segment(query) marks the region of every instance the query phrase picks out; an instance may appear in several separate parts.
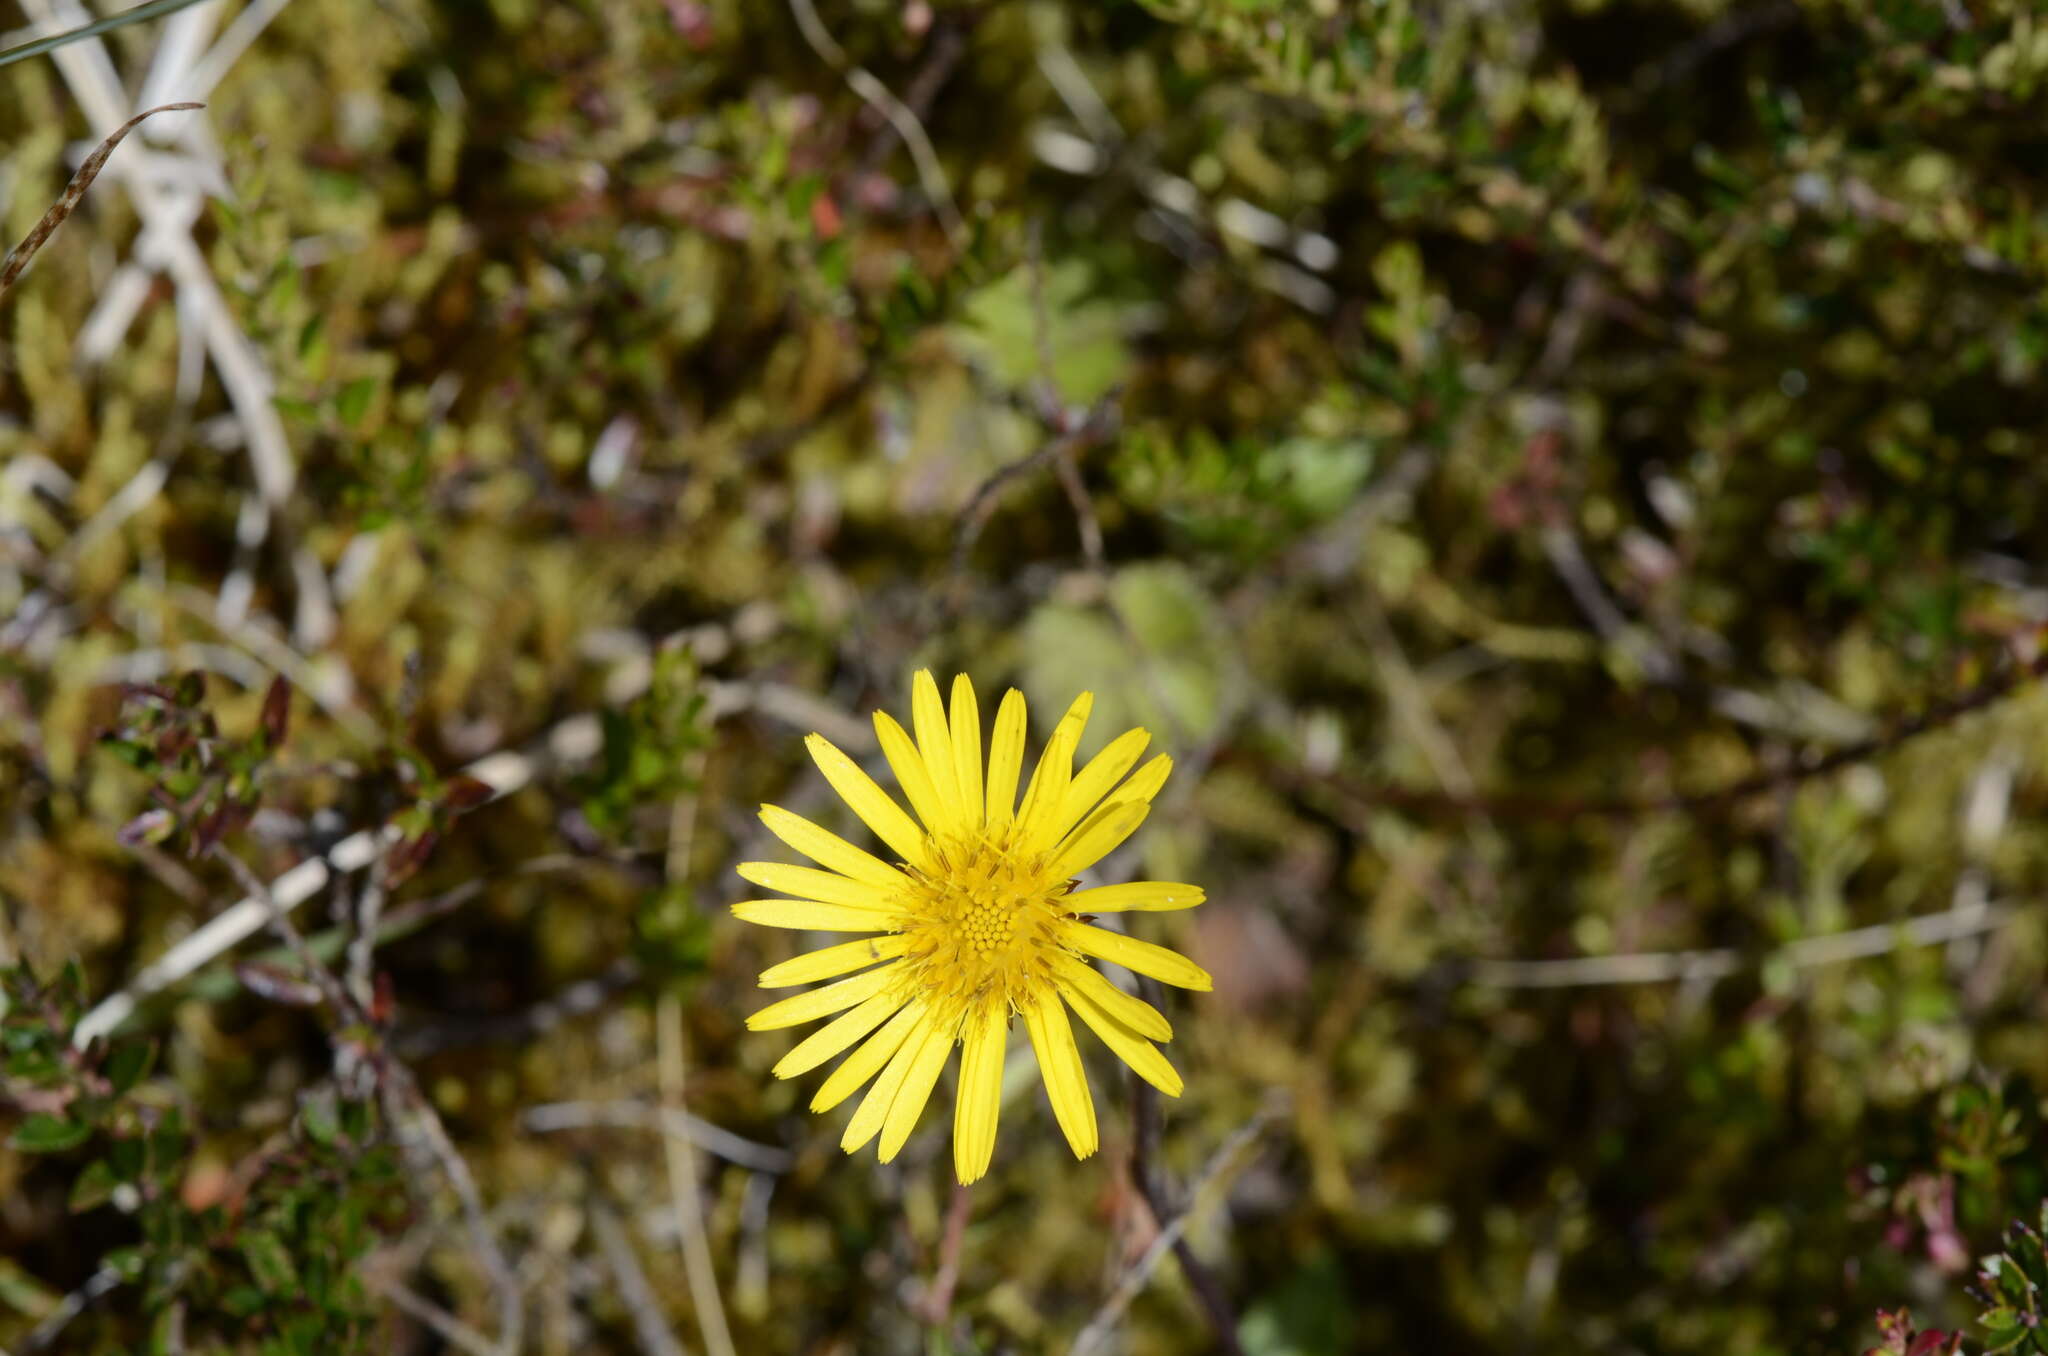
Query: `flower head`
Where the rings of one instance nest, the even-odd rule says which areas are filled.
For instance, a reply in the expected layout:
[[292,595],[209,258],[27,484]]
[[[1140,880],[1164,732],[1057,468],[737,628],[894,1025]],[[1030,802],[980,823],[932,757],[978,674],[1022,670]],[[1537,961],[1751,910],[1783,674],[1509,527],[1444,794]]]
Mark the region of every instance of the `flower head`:
[[985,763],[976,695],[965,676],[954,679],[949,712],[929,671],[919,671],[913,683],[913,736],[886,713],[874,713],[881,747],[915,819],[841,751],[815,733],[806,744],[829,783],[889,849],[893,864],[780,807],[764,805],[760,816],[776,837],[823,868],[753,861],[737,868],[748,881],[784,897],[734,905],[739,918],[771,927],[869,934],[774,966],[759,977],[770,988],[851,975],[768,1006],[748,1019],[750,1029],[772,1029],[841,1014],[795,1046],[773,1071],[792,1078],[852,1049],[811,1100],[823,1112],[873,1081],[840,1141],[849,1154],[880,1134],[880,1161],[893,1160],[914,1128],[956,1043],[962,1050],[954,1125],[955,1169],[963,1184],[983,1176],[993,1155],[1008,1031],[1022,1018],[1057,1119],[1077,1157],[1098,1147],[1094,1106],[1068,1016],[1069,1007],[1140,1077],[1177,1097],[1182,1082],[1153,1042],[1169,1040],[1172,1029],[1157,1010],[1113,985],[1089,963],[1097,957],[1184,988],[1208,990],[1210,976],[1174,951],[1091,925],[1092,915],[1129,910],[1176,910],[1202,903],[1204,892],[1186,883],[1140,882],[1078,890],[1075,876],[1119,846],[1143,822],[1172,765],[1164,754],[1137,768],[1149,735],[1128,730],[1075,773],[1071,763],[1093,700],[1084,692],[1060,720],[1019,802],[1026,722],[1024,697],[1011,689],[998,709]]

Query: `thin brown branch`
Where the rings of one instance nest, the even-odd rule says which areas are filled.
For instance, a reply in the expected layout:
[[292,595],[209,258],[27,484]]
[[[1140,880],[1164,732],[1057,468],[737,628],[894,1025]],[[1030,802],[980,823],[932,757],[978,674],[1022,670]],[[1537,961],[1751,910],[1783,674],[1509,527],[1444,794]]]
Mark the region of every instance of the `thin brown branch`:
[[1076,427],[1057,435],[1036,450],[997,469],[977,487],[958,516],[951,566],[951,607],[957,610],[964,589],[967,563],[973,547],[995,512],[1002,490],[1011,483],[1065,457],[1070,458],[1109,441],[1117,426],[1117,392],[1112,391],[1098,401]]
[[616,1283],[616,1293],[631,1317],[641,1349],[650,1356],[683,1356],[683,1347],[668,1327],[630,1236],[612,1208],[602,1201],[594,1201],[590,1209],[591,1229]]
[[868,70],[852,62],[848,54],[825,27],[812,0],[788,0],[802,36],[820,58],[840,73],[850,89],[891,124],[909,151],[923,189],[950,240],[957,246],[965,242],[966,228],[929,135],[915,113]]
[[[1131,1177],[1161,1230],[1180,1215],[1172,1203],[1158,1156],[1161,1122],[1157,1091],[1134,1073],[1131,1079],[1132,1093],[1133,1140],[1130,1167]],[[1229,1356],[1244,1356],[1238,1338],[1235,1310],[1218,1279],[1196,1255],[1183,1234],[1174,1237],[1170,1246],[1211,1328],[1217,1350]],[[1157,983],[1141,977],[1141,992],[1157,1007],[1160,998]]]
[[1883,924],[1801,938],[1758,957],[1729,948],[1530,960],[1484,960],[1473,962],[1468,977],[1471,984],[1498,988],[1556,988],[1715,980],[1777,960],[1797,971],[1885,955],[1907,947],[1939,945],[1997,930],[2017,915],[2013,910],[1977,902],[1895,924]]
[[474,1356],[497,1356],[498,1350],[487,1338],[442,1308],[395,1281],[385,1281],[377,1284],[378,1291],[395,1306],[423,1324],[451,1346]]
[[628,1128],[654,1132],[685,1139],[694,1146],[754,1172],[776,1174],[787,1172],[796,1161],[790,1151],[750,1140],[678,1108],[627,1101],[604,1102],[584,1101],[548,1103],[527,1108],[520,1117],[521,1128],[533,1134],[599,1128]]
[[1200,1197],[1226,1173],[1244,1149],[1261,1135],[1272,1120],[1281,1113],[1283,1104],[1275,1101],[1262,1109],[1236,1131],[1212,1154],[1188,1190],[1189,1205],[1160,1227],[1140,1258],[1127,1268],[1113,1291],[1074,1340],[1069,1356],[1084,1356],[1100,1344],[1126,1308],[1146,1286],[1166,1252],[1176,1247],[1182,1240]]
[[942,1332],[949,1319],[953,1295],[958,1281],[965,1229],[971,1215],[971,1185],[955,1182],[941,1241],[938,1263],[933,1279],[920,1307],[923,1320],[933,1330]]
[[[407,1065],[382,1050],[365,1050],[337,1041],[337,1061],[351,1050],[364,1061],[384,1099],[387,1118],[408,1148],[435,1161],[459,1199],[471,1238],[473,1252],[499,1298],[500,1315],[499,1352],[510,1353],[519,1350],[523,1327],[523,1305],[517,1280],[489,1226],[475,1179]],[[268,883],[222,844],[215,844],[211,854],[225,864],[247,894],[262,903],[303,969],[304,976],[316,985],[342,1022],[367,1026],[367,1018],[338,977],[315,954]]]
[[1659,814],[1720,812],[1762,795],[1814,780],[1891,753],[1904,744],[1990,706],[2028,684],[2048,675],[2048,648],[2040,656],[2009,667],[1958,694],[1933,700],[1923,711],[1895,720],[1881,733],[1780,768],[1760,771],[1713,789],[1645,796],[1579,796],[1570,794],[1482,792],[1465,795],[1415,788],[1366,785],[1336,773],[1311,774],[1277,767],[1267,771],[1299,790],[1330,793],[1347,814],[1389,808],[1427,815],[1480,815],[1547,821],[1568,821],[1584,818],[1633,818]]
[[[704,1347],[710,1356],[734,1356],[735,1349],[731,1338],[711,1256],[691,1143],[687,1138],[670,1135],[664,1138],[670,1187],[683,1248],[685,1272]],[[660,1080],[663,1099],[670,1109],[679,1109],[683,1098],[685,1073],[680,1000],[671,992],[664,992],[658,1001],[656,1019]]]
[[519,1282],[491,1229],[474,1176],[406,1065],[387,1057],[378,1061],[379,1082],[386,1099],[386,1113],[394,1127],[404,1127],[409,1119],[417,1134],[401,1136],[436,1162],[458,1197],[471,1241],[471,1249],[494,1290],[499,1304],[499,1338],[496,1350],[508,1355],[519,1350],[523,1333],[524,1309]]

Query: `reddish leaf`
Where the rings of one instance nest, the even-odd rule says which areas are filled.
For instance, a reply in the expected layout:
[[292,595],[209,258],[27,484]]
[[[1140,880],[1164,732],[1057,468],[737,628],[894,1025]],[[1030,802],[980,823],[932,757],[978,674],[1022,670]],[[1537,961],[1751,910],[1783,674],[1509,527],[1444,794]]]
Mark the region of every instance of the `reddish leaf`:
[[291,685],[283,675],[278,675],[270,684],[264,700],[261,718],[261,728],[268,746],[274,749],[282,744],[287,733],[290,707]]
[[384,860],[387,886],[396,886],[414,874],[425,861],[438,839],[438,833],[429,830],[395,844],[387,853]]
[[453,812],[460,813],[484,804],[496,794],[494,788],[477,778],[463,775],[451,779],[446,785],[441,798],[444,805]]

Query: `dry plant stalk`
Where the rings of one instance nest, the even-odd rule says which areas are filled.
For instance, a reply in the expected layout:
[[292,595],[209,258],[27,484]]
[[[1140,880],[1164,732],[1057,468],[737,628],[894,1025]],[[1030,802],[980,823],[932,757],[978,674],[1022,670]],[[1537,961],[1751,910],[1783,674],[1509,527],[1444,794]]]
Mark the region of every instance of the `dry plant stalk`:
[[30,232],[0,263],[0,298],[5,295],[43,246],[71,215],[116,148],[135,127],[156,114],[171,111],[200,110],[205,105],[197,102],[180,102],[155,107],[135,115],[104,140],[76,171],[60,198],[44,215]]

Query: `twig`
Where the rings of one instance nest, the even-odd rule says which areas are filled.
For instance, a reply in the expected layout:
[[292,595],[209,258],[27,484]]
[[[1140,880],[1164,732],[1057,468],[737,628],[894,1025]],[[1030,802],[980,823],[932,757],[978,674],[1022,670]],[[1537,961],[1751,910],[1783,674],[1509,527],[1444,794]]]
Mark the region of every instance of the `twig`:
[[349,992],[358,1006],[367,1011],[374,997],[374,951],[379,939],[379,926],[384,903],[387,898],[385,860],[381,855],[372,865],[356,904],[355,931],[346,948],[347,971],[346,981]]
[[[519,1349],[523,1326],[523,1304],[517,1279],[491,1231],[473,1175],[407,1066],[395,1059],[372,1052],[369,1060],[386,1103],[386,1114],[404,1141],[408,1112],[419,1133],[412,1140],[436,1162],[454,1190],[462,1208],[476,1258],[498,1295],[500,1326],[498,1350],[508,1356]],[[261,901],[297,956],[307,978],[317,986],[342,1022],[365,1023],[365,1014],[337,976],[313,954],[304,937],[261,877],[222,845],[216,844],[211,853],[227,866],[250,896]],[[337,1041],[337,1053],[346,1048]]]
[[348,992],[312,951],[306,938],[291,919],[289,907],[274,895],[271,886],[224,844],[215,843],[209,854],[227,867],[242,889],[265,910],[269,924],[276,929],[298,961],[307,980],[315,985],[341,1020],[350,1021],[360,1017],[360,1011]]
[[[727,1325],[709,1247],[690,1139],[669,1134],[664,1140],[670,1186],[681,1237],[686,1275],[704,1346],[710,1356],[734,1356],[735,1350]],[[681,1003],[673,992],[663,992],[657,1004],[657,1043],[662,1096],[669,1109],[679,1109],[684,1089],[685,1073],[681,1023]]]
[[54,1311],[29,1333],[22,1349],[26,1354],[46,1350],[67,1325],[93,1303],[120,1284],[122,1274],[110,1267],[101,1267],[76,1289],[67,1294]]
[[[214,917],[133,976],[123,989],[103,1000],[78,1023],[74,1038],[79,1045],[111,1032],[131,1015],[141,1000],[183,979],[261,929],[269,919],[270,907],[252,893]],[[462,773],[490,786],[495,800],[525,787],[546,763],[579,761],[593,755],[601,745],[601,731],[596,717],[584,714],[562,721],[529,751],[501,750],[469,764]],[[268,895],[287,911],[315,896],[336,874],[347,874],[367,867],[401,836],[394,827],[359,830],[336,843],[324,857],[304,860],[269,883]]]
[[1468,978],[1475,985],[1500,988],[1556,988],[1719,979],[1776,959],[1798,971],[1888,954],[1906,947],[1938,945],[1994,931],[2018,916],[2013,908],[1971,902],[1949,910],[1895,924],[1882,924],[1795,940],[1758,958],[1731,948],[1538,960],[1484,960],[1473,963]]
[[[1162,1230],[1178,1215],[1172,1208],[1157,1157],[1161,1126],[1157,1092],[1134,1072],[1130,1080],[1133,1090],[1133,1142],[1130,1169],[1135,1184]],[[1195,1254],[1181,1232],[1171,1239],[1170,1246],[1208,1321],[1218,1349],[1228,1356],[1243,1356],[1234,1310],[1219,1282]],[[1141,991],[1157,1006],[1157,983],[1141,977]]]
[[[489,1227],[475,1179],[407,1066],[398,1060],[372,1053],[369,1062],[385,1099],[387,1115],[403,1141],[408,1109],[419,1132],[416,1140],[439,1165],[461,1203],[477,1259],[500,1298],[500,1351],[508,1356],[519,1349],[524,1311],[517,1281]],[[338,977],[316,957],[290,917],[289,909],[273,895],[271,887],[224,845],[216,844],[211,854],[227,866],[240,885],[266,908],[271,923],[281,932],[299,960],[307,979],[317,986],[342,1022],[357,1024],[367,1019]],[[337,1055],[347,1047],[336,1041]]]
[[616,1289],[634,1324],[641,1348],[650,1356],[684,1356],[682,1347],[663,1319],[655,1296],[631,1239],[610,1206],[601,1201],[594,1201],[589,1209],[592,1231],[617,1284]]
[[929,1327],[942,1331],[947,1323],[960,1269],[960,1260],[965,1230],[971,1214],[971,1185],[955,1182],[942,1237],[938,1265],[921,1308],[924,1320]]
[[1668,652],[1631,625],[1610,597],[1569,526],[1561,521],[1544,528],[1541,538],[1546,554],[1577,605],[1605,641],[1627,650],[1651,680],[1664,684],[1674,683],[1680,678],[1680,668]]
[[[75,173],[57,202],[48,210],[26,237],[0,263],[0,296],[4,296],[40,249],[71,215],[116,148],[135,127],[158,112],[200,110],[204,105],[194,102],[180,102],[154,107],[130,118],[104,139]],[[98,24],[0,54],[0,64],[81,38],[89,37],[115,23],[105,19]],[[194,0],[174,0],[174,8]]]
[[451,1345],[474,1356],[498,1356],[498,1349],[485,1337],[453,1315],[396,1281],[384,1281],[377,1284],[378,1292],[397,1307],[424,1324]]
[[1040,448],[997,469],[978,486],[959,515],[951,564],[955,600],[965,579],[966,565],[970,552],[995,511],[1001,490],[1009,483],[1063,457],[1073,457],[1110,439],[1117,424],[1116,391],[1101,398],[1077,426],[1051,439]]
[[1984,680],[1962,693],[1937,699],[1920,713],[1893,721],[1888,729],[1804,762],[1756,773],[1714,789],[1643,797],[1588,797],[1547,795],[1540,793],[1476,793],[1468,796],[1406,788],[1364,786],[1335,774],[1295,774],[1279,769],[1280,777],[1337,793],[1353,811],[1386,806],[1421,813],[1480,814],[1529,819],[1565,821],[1583,817],[1628,818],[1667,813],[1693,813],[1724,809],[1760,795],[1822,777],[1890,752],[1919,736],[1944,728],[1964,716],[1982,710],[2029,683],[2048,675],[2048,648],[2038,656]]
[[[966,11],[958,22],[942,21],[934,25],[929,53],[924,63],[906,86],[902,102],[907,110],[920,121],[927,116],[932,102],[956,70],[968,47],[965,29],[980,18],[975,11]],[[872,140],[858,167],[860,176],[864,178],[875,173],[891,149],[891,132],[895,131],[893,122]]]
[[498,1297],[500,1329],[496,1351],[506,1356],[519,1351],[523,1331],[524,1309],[518,1280],[491,1230],[473,1174],[450,1138],[438,1114],[421,1091],[409,1068],[393,1058],[379,1062],[380,1087],[385,1095],[387,1114],[395,1127],[405,1126],[407,1110],[419,1132],[417,1141],[440,1167],[460,1202],[476,1259]]
[[1083,1356],[1101,1343],[1129,1304],[1143,1291],[1167,1250],[1178,1247],[1195,1213],[1195,1204],[1281,1111],[1280,1104],[1269,1104],[1231,1135],[1211,1156],[1189,1189],[1189,1206],[1160,1226],[1144,1253],[1125,1271],[1115,1288],[1074,1340],[1069,1356]]
[[[1071,431],[1071,417],[1066,407],[1056,378],[1043,250],[1041,222],[1033,220],[1028,237],[1028,263],[1034,337],[1039,376],[1038,404],[1041,421],[1057,434]],[[1102,571],[1105,559],[1104,542],[1099,520],[1080,474],[1076,447],[1068,442],[1057,445],[1053,458],[1054,471],[1075,515],[1086,561],[1091,570]]]
[[532,1134],[605,1127],[647,1130],[682,1139],[732,1163],[762,1173],[777,1174],[789,1171],[796,1159],[789,1151],[752,1141],[676,1107],[658,1107],[630,1101],[604,1102],[551,1102],[526,1109],[521,1116],[521,1127]]
[[804,39],[822,59],[839,71],[851,89],[890,122],[911,153],[924,192],[931,201],[950,240],[957,246],[965,242],[966,229],[931,140],[915,114],[866,68],[855,65],[821,22],[812,0],[788,0]]

